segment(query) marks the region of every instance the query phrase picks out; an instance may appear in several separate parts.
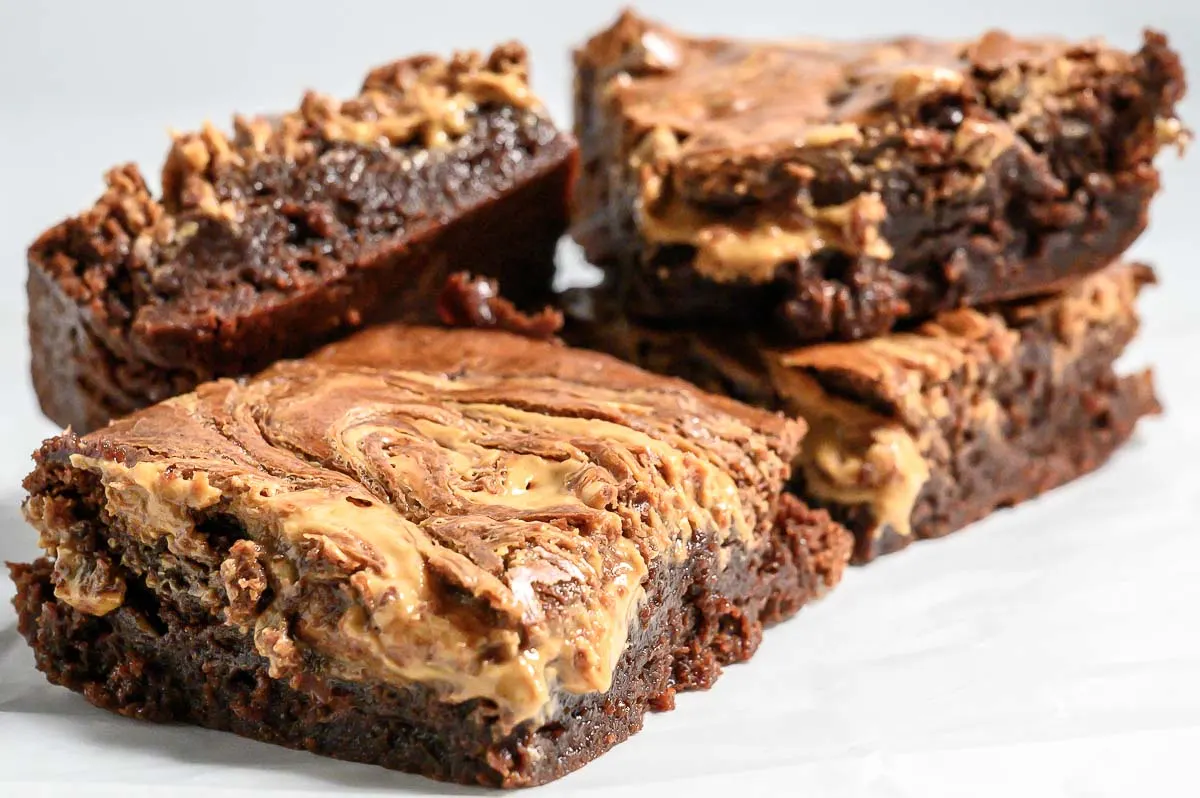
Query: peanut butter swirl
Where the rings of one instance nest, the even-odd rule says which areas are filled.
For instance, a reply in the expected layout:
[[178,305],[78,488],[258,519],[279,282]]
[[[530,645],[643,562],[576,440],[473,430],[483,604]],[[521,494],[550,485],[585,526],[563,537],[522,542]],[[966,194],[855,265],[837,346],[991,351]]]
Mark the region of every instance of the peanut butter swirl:
[[[912,37],[856,42],[804,40],[754,41],[687,36],[628,11],[613,26],[591,39],[576,55],[577,64],[596,77],[590,102],[614,129],[607,131],[623,154],[624,184],[634,187],[633,218],[644,240],[656,246],[687,245],[696,249],[695,269],[709,280],[765,282],[773,278],[778,265],[828,252],[889,262],[894,256],[887,223],[896,203],[934,202],[936,197],[905,196],[910,179],[900,164],[939,165],[946,172],[940,196],[980,192],[996,160],[1007,155],[1046,182],[1048,193],[1067,196],[1044,151],[1048,137],[1080,138],[1090,133],[1079,119],[1096,99],[1092,86],[1129,80],[1138,73],[1140,54],[1118,50],[1099,40],[1018,39],[996,30],[973,40],[941,41]],[[1184,144],[1190,134],[1174,117],[1147,120],[1154,129],[1144,156],[1148,161],[1159,147]],[[1147,33],[1147,43],[1162,39]]]
[[[246,630],[278,679],[335,678],[429,685],[448,701],[487,699],[504,725],[546,715],[558,690],[579,693],[608,690],[643,595],[643,581],[657,563],[680,562],[694,535],[720,547],[757,545],[772,522],[774,506],[802,432],[802,425],[714,398],[604,358],[506,334],[393,327],[371,332],[361,348],[352,340],[310,361],[283,363],[250,382],[215,381],[85,437],[63,442],[71,466],[99,475],[113,522],[130,535],[207,565],[225,621]],[[122,605],[123,578],[82,570],[77,553],[63,550],[57,594],[81,611],[102,615]],[[32,505],[27,512],[54,554],[57,523]],[[394,352],[394,369],[369,368],[352,362],[371,353]],[[236,529],[238,540],[222,552],[207,529]]]

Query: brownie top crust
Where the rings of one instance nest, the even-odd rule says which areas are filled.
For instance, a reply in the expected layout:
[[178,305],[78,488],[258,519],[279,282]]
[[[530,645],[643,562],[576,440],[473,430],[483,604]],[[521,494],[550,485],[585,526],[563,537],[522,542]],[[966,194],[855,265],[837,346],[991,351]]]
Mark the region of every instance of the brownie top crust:
[[1063,348],[1064,361],[1085,344],[1095,325],[1135,316],[1136,300],[1143,286],[1156,282],[1153,269],[1140,263],[1119,263],[1078,282],[1060,295],[980,309],[960,309],[946,312],[910,331],[858,342],[821,344],[796,348],[772,349],[772,364],[775,368],[820,374],[847,395],[871,396],[873,407],[916,429],[945,409],[942,403],[930,400],[930,393],[962,370],[974,370],[970,364],[1008,360],[1019,341],[1020,329],[1037,319],[1045,319]]
[[529,89],[527,55],[521,46],[512,44],[496,49],[486,60],[477,52],[461,52],[449,60],[427,55],[397,61],[369,72],[358,95],[345,101],[314,91],[306,93],[298,109],[279,117],[234,117],[235,136],[231,139],[209,124],[197,133],[176,134],[164,167],[162,206],[169,215],[194,206],[211,216],[236,220],[246,196],[220,200],[213,180],[226,164],[243,168],[252,162],[275,157],[300,165],[320,155],[322,143],[346,142],[403,149],[444,147],[470,132],[469,116],[485,106],[507,106],[523,109],[538,109],[542,106]]
[[574,144],[555,127],[529,86],[527,52],[517,43],[500,46],[488,55],[466,51],[447,58],[426,55],[400,60],[369,72],[358,95],[343,101],[315,91],[306,92],[297,109],[282,114],[234,118],[232,136],[207,123],[200,132],[176,133],[162,169],[162,195],[155,198],[135,165],[114,168],[106,176],[107,190],[91,209],[46,231],[29,249],[31,267],[44,270],[85,313],[93,330],[120,350],[120,338],[129,334],[140,357],[167,367],[198,358],[221,359],[196,342],[230,338],[240,320],[339,282],[347,273],[432,230],[572,153]]
[[999,157],[1013,152],[1045,192],[1066,197],[1072,193],[1042,151],[1051,138],[1086,140],[1101,95],[1146,105],[1147,115],[1103,171],[1118,172],[1149,162],[1160,146],[1183,143],[1189,135],[1173,112],[1185,89],[1181,66],[1162,35],[1147,31],[1141,51],[1129,54],[1098,41],[1070,42],[1048,38],[1020,40],[998,30],[968,41],[937,41],[912,37],[863,42],[755,41],[689,37],[628,12],[575,53],[577,65],[595,78],[599,106],[619,120],[617,137],[626,162],[620,165],[639,188],[637,223],[644,238],[660,245],[687,245],[697,249],[696,269],[710,280],[768,282],[779,263],[829,248],[853,255],[889,260],[893,249],[881,231],[887,218],[885,176],[900,144],[928,167],[946,169],[944,196],[967,193]]
[[[359,347],[352,339],[308,361],[283,362],[249,381],[218,380],[81,437],[68,434],[48,442],[38,455],[39,468],[83,468],[102,482],[112,528],[207,567],[187,591],[224,609],[227,621],[249,631],[276,678],[365,679],[430,686],[448,701],[481,699],[502,726],[544,716],[553,708],[556,691],[582,693],[607,690],[643,593],[641,583],[654,561],[676,562],[689,556],[689,540],[701,533],[721,546],[756,546],[772,525],[777,500],[804,431],[802,424],[704,395],[676,380],[657,378],[604,357],[502,333],[393,327],[373,329]],[[126,595],[121,576],[87,565],[84,555],[67,550],[64,523],[37,494],[25,510],[59,564],[58,597],[84,612],[103,614],[120,606]],[[237,530],[227,555],[218,553],[214,530]]]

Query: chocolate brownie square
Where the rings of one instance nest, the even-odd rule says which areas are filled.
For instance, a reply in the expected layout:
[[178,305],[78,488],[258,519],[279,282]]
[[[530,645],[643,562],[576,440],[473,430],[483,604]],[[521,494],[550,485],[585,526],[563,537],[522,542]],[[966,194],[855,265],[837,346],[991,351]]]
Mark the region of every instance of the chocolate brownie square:
[[345,101],[309,91],[297,110],[278,116],[235,117],[232,138],[208,124],[201,132],[176,135],[162,172],[162,196],[152,196],[136,166],[119,167],[107,174],[108,190],[92,208],[46,231],[29,250],[29,315],[33,380],[42,408],[53,421],[84,431],[217,377],[250,374],[281,358],[301,356],[360,327],[389,319],[434,320],[432,297],[452,271],[468,266],[503,280],[511,299],[537,306],[551,287],[554,248],[565,229],[577,150],[571,137],[558,131],[529,87],[526,52],[513,43],[489,54],[461,53],[448,59],[420,55],[372,70],[358,95]]
[[783,492],[805,425],[597,355],[506,333],[387,325],[374,328],[303,361],[285,361],[252,380],[211,382],[81,437],[69,432],[45,443],[27,480],[26,516],[38,531],[45,558],[12,567],[21,630],[47,677],[104,708],[144,720],[193,723],[287,746],[466,783],[515,786],[544,783],[579,767],[638,730],[647,710],[671,708],[676,691],[709,687],[725,665],[752,656],[765,626],[786,617],[836,583],[851,553],[852,535],[825,514]]
[[792,347],[777,346],[744,332],[660,330],[636,324],[606,309],[605,290],[575,294],[566,337],[575,344],[598,348],[657,372],[684,377],[702,387],[805,419],[810,426],[797,460],[792,490],[807,502],[827,509],[855,533],[857,563],[900,549],[917,539],[938,537],[1081,476],[1102,465],[1133,432],[1139,419],[1159,412],[1150,371],[1121,376],[1115,364],[1139,328],[1135,298],[1155,278],[1149,267],[1119,263],[1081,280],[1057,296],[980,308],[949,310],[911,330],[867,340]]
[[906,38],[872,42],[758,41],[692,37],[628,12],[576,52],[576,132],[583,154],[575,234],[592,262],[605,268],[622,292],[627,313],[645,322],[753,326],[789,343],[869,337],[954,307],[974,306],[1060,290],[1074,278],[1099,270],[1125,251],[1146,226],[1148,205],[1160,186],[1153,159],[1164,145],[1182,145],[1189,136],[1174,113],[1186,87],[1179,59],[1159,33],[1146,32],[1141,48],[1130,53],[1096,40],[1020,39],[998,31],[964,42]]

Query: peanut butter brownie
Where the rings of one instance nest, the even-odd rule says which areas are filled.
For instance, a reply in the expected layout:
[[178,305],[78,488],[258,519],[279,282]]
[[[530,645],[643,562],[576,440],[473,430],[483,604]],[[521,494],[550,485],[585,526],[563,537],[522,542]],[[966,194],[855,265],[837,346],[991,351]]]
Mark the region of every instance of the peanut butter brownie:
[[783,618],[837,582],[853,547],[848,531],[783,491],[804,425],[595,354],[502,332],[380,326],[303,361],[285,361],[250,381],[214,381],[81,437],[69,432],[45,443],[27,480],[26,516],[38,530],[46,558],[13,567],[21,629],[49,680],[80,692],[95,705],[136,718],[194,723],[317,753],[463,782],[515,786],[543,783],[580,766],[640,729],[645,711],[672,707],[675,691],[708,687],[725,664],[750,657],[765,625]]
[[467,265],[503,279],[510,299],[538,306],[552,282],[554,248],[567,223],[567,201],[576,158],[574,140],[557,130],[529,88],[526,52],[519,45],[505,45],[486,56],[464,52],[448,60],[427,56],[398,61],[370,72],[359,95],[344,102],[310,91],[296,110],[277,117],[235,118],[232,138],[212,127],[175,137],[162,172],[162,196],[154,198],[134,165],[111,170],[106,193],[91,209],[45,232],[29,250],[29,294],[33,381],[43,409],[55,422],[83,431],[217,377],[252,373],[281,358],[300,356],[364,324],[394,318],[435,320],[432,298],[450,273]]
[[1153,158],[1165,144],[1183,145],[1188,135],[1174,114],[1185,87],[1180,61],[1161,34],[1146,33],[1141,49],[1130,54],[1097,41],[1020,40],[996,31],[972,41],[945,42],[911,38],[859,43],[808,41],[757,42],[689,37],[628,12],[576,52],[576,130],[583,158],[575,233],[590,259],[616,278],[629,312],[641,320],[729,323],[767,327],[783,342],[862,338],[887,332],[903,319],[924,319],[942,310],[1047,293],[1108,264],[1128,247],[1146,225],[1148,204],[1160,185]]
[[1154,275],[1147,266],[1117,264],[1081,280],[1059,296],[985,308],[949,310],[913,330],[869,340],[793,348],[768,346],[747,333],[660,331],[626,322],[583,305],[596,294],[577,294],[567,329],[571,342],[603,349],[655,371],[683,376],[705,388],[770,408],[780,408],[807,420],[810,426],[796,465],[795,493],[817,506],[825,507],[857,535],[855,561],[863,562],[904,547],[914,539],[944,536],[1003,507],[1014,505],[1099,467],[1132,433],[1139,418],[1159,412],[1150,371],[1120,377],[1114,363],[1137,332],[1136,296]]

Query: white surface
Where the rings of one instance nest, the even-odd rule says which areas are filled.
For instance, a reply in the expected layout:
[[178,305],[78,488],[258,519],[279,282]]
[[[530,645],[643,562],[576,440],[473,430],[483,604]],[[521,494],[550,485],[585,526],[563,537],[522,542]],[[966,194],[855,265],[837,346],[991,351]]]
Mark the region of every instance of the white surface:
[[[1194,761],[1200,742],[1200,538],[1197,534],[1200,428],[1200,272],[1194,263],[1200,160],[1164,160],[1168,191],[1154,207],[1154,225],[1135,252],[1157,263],[1165,285],[1145,298],[1146,330],[1130,360],[1157,364],[1168,417],[1144,425],[1133,444],[1095,476],[943,541],[923,544],[850,575],[833,595],[768,635],[752,664],[730,668],[713,691],[680,697],[676,711],[649,718],[645,730],[583,770],[537,794],[905,796],[1197,796],[1200,784]],[[232,111],[286,107],[305,86],[349,92],[368,65],[417,50],[481,45],[518,35],[534,49],[536,83],[564,122],[568,105],[567,47],[613,17],[613,3],[552,2],[354,3],[27,3],[0,1],[0,247],[7,265],[0,279],[0,373],[7,376],[0,398],[0,560],[32,557],[35,537],[19,518],[20,480],[30,467],[26,454],[55,429],[38,414],[26,375],[22,250],[40,230],[95,198],[103,169],[121,160],[138,160],[153,174],[166,145],[165,126],[187,128]],[[40,678],[6,604],[0,608],[0,795],[197,795],[454,793],[460,790],[374,768],[344,764],[211,732],[146,725],[110,716]],[[1142,23],[1166,28],[1192,63],[1200,63],[1200,11],[1193,0],[1124,2],[1010,0],[1001,5],[860,0],[854,3],[679,2],[643,3],[643,7],[692,30],[767,35],[969,34],[998,23],[1021,32],[1101,33],[1131,45]],[[12,595],[8,580],[0,580],[0,599]]]

